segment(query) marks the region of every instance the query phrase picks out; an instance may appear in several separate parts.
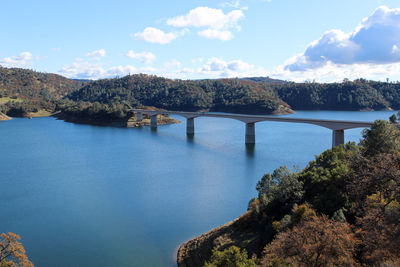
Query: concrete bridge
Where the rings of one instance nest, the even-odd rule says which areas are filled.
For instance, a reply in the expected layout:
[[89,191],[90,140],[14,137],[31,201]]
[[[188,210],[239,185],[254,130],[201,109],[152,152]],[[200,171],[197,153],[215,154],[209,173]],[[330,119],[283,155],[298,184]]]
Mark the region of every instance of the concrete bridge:
[[136,119],[140,122],[143,118],[143,114],[150,115],[150,125],[153,129],[157,127],[157,115],[177,115],[187,118],[186,129],[187,135],[193,135],[195,131],[194,119],[198,117],[207,117],[228,118],[238,120],[245,123],[245,144],[255,144],[255,123],[265,121],[285,122],[296,123],[302,123],[311,124],[327,128],[332,130],[332,147],[342,144],[344,144],[344,130],[356,128],[365,128],[370,127],[374,122],[347,121],[339,120],[310,119],[304,118],[293,118],[277,116],[259,115],[233,114],[222,113],[200,112],[165,111],[154,110],[156,111],[137,109],[132,109],[132,111],[136,113]]

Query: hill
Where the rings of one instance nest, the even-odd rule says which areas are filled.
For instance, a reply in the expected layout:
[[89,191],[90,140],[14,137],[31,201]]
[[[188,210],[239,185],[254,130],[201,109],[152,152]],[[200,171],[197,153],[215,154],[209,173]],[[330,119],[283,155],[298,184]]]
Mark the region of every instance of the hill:
[[81,87],[87,83],[84,81],[75,81],[56,74],[42,73],[30,70],[18,68],[6,68],[0,67],[0,110],[11,116],[16,116],[23,115],[29,112],[34,112],[42,109],[50,111],[54,110],[56,101],[62,98],[71,92]]
[[372,81],[368,81],[364,79],[359,79],[352,82],[346,80],[341,83],[288,83],[271,85],[281,99],[290,105],[294,110],[371,110],[400,109],[400,83],[393,83]]
[[150,75],[140,74],[136,75],[130,75],[120,78],[98,80],[90,83],[78,90],[71,93],[68,97],[70,100],[77,101],[97,102],[110,105],[118,103],[125,103],[135,107],[146,106],[152,106],[169,110],[200,111],[200,110],[226,112],[268,114],[275,113],[283,114],[292,112],[289,106],[277,97],[273,89],[263,85],[249,81],[236,79],[200,80],[195,81],[189,80],[173,80]]
[[277,84],[283,84],[287,83],[287,82],[283,80],[275,79],[268,77],[244,77],[246,78],[241,78],[242,80],[246,80],[260,83]]

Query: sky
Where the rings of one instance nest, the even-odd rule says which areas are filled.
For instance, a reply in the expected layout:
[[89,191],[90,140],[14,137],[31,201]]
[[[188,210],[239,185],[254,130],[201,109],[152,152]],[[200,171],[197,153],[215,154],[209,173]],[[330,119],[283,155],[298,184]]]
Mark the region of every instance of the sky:
[[394,0],[221,0],[205,1],[191,0],[147,1],[125,0],[79,0],[58,1],[42,0],[1,0],[0,33],[0,65],[4,67],[16,67],[32,69],[41,72],[56,73],[70,78],[85,79],[95,79],[119,77],[130,74],[143,73],[178,79],[192,79],[267,76],[274,78],[299,82],[307,81],[328,82],[340,81],[346,78],[353,80],[359,78],[400,81],[400,0]]

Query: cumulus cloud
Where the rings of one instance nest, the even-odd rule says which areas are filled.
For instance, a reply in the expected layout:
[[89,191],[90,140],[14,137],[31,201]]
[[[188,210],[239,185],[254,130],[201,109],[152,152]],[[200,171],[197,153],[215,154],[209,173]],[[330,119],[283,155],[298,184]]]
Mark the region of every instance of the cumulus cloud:
[[207,27],[211,28],[216,29],[228,28],[236,25],[239,19],[241,19],[244,15],[242,10],[234,10],[226,14],[220,9],[215,9],[207,7],[197,7],[197,8],[190,10],[188,14],[168,19],[166,24],[176,27]]
[[168,62],[167,61],[164,65],[164,68],[168,71],[175,70],[180,68],[182,64],[178,60],[174,59],[173,59]]
[[96,60],[99,60],[106,55],[106,50],[104,49],[100,49],[98,50],[97,50],[87,53],[86,56]]
[[101,64],[95,64],[84,61],[77,59],[71,64],[64,66],[58,73],[69,78],[88,79],[95,79],[108,78],[118,76],[123,76],[134,73],[137,69],[135,67],[130,65],[122,66],[114,66],[107,69]]
[[226,41],[232,39],[233,35],[230,29],[233,28],[240,29],[238,22],[244,15],[243,11],[239,9],[233,10],[228,13],[224,13],[223,10],[206,7],[198,7],[189,11],[186,15],[183,15],[171,18],[167,20],[167,24],[171,26],[179,28],[185,27],[206,28],[198,32],[199,36],[210,39],[217,39],[222,41]]
[[152,43],[165,44],[169,43],[185,33],[187,31],[181,31],[180,33],[172,32],[166,33],[156,28],[151,27],[147,27],[141,32],[135,33],[134,36],[137,40],[140,40]]
[[130,50],[126,55],[127,57],[140,60],[143,63],[147,64],[151,64],[156,58],[156,57],[153,53],[144,51],[139,53],[136,53],[132,50]]
[[346,65],[355,64],[387,64],[400,62],[400,54],[398,49],[400,46],[400,8],[392,9],[385,6],[381,6],[374,11],[372,15],[363,19],[359,26],[353,31],[349,33],[345,33],[340,30],[332,30],[325,32],[321,38],[311,43],[306,49],[304,53],[293,58],[290,63],[286,65],[285,69],[292,71],[305,71],[309,69],[315,69],[323,67],[329,63]]
[[233,37],[233,35],[231,31],[227,30],[208,29],[207,29],[206,30],[200,31],[198,33],[199,36],[209,39],[218,39],[222,41],[227,41],[232,39]]
[[396,80],[396,78],[400,72],[400,63],[378,64],[365,63],[353,64],[336,64],[328,61],[324,66],[314,69],[308,69],[301,71],[296,71],[294,72],[289,70],[283,65],[270,72],[268,75],[278,79],[289,80],[297,82],[312,81],[314,80],[318,82],[339,82],[346,78],[352,80],[360,78],[364,78],[374,80],[379,80],[383,81],[387,78]]
[[0,59],[0,65],[1,65],[5,67],[26,67],[28,66],[32,63],[33,59],[32,53],[28,52],[23,52],[16,56],[8,57],[7,57]]
[[218,77],[234,77],[253,76],[257,76],[261,72],[265,73],[264,70],[256,69],[254,65],[248,63],[241,60],[226,61],[220,58],[213,57],[213,58],[208,59],[207,63],[203,65],[199,71],[199,73],[210,75]]

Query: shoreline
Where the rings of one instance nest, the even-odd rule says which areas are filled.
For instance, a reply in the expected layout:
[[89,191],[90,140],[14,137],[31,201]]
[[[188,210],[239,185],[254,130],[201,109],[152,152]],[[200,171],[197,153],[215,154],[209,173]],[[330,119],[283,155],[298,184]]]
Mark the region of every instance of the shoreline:
[[6,115],[1,112],[0,113],[0,121],[5,121],[13,119],[12,118]]
[[[80,118],[60,113],[52,115],[54,117],[58,120],[62,120],[65,122],[80,124],[109,127],[130,128],[134,128],[146,126],[150,126],[150,119],[145,118],[141,121],[136,121],[133,117],[126,120],[116,120],[104,121],[96,120],[88,118]],[[158,125],[167,125],[172,124],[181,123],[181,121],[174,119],[170,117],[161,116],[158,120]]]

